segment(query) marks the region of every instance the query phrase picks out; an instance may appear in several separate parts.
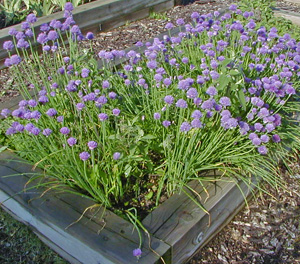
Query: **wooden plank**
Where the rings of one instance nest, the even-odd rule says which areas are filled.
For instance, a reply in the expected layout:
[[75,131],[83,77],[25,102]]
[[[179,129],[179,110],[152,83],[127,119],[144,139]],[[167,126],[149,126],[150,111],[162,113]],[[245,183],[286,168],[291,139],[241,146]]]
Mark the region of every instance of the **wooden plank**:
[[253,186],[249,189],[247,185],[241,182],[239,189],[234,182],[218,182],[218,186],[217,190],[209,189],[210,195],[206,202],[203,204],[210,215],[207,214],[193,202],[191,200],[189,203],[183,204],[181,208],[176,210],[174,213],[154,235],[158,238],[163,240],[172,246],[172,263],[182,263],[195,253],[198,248],[214,233],[219,229],[219,227],[228,217],[233,216],[233,212],[244,203],[244,197],[239,190],[242,190],[246,197],[250,194],[251,189]]
[[[219,218],[219,225],[212,229],[204,235],[203,235],[201,243],[198,248],[188,259],[191,259],[194,255],[211,241],[223,228],[229,224],[234,217],[245,207],[245,202],[242,201],[239,206],[236,207],[231,210],[231,214],[223,221]],[[250,191],[249,195],[246,198],[247,202],[251,201],[251,200],[258,191],[254,186],[253,190],[252,188],[247,188],[249,189],[245,192]],[[245,183],[243,183],[239,185],[244,192],[245,187]],[[256,185],[257,181],[254,177],[253,182]],[[237,193],[237,198],[238,196],[240,200],[240,197],[241,193]],[[226,206],[230,206],[230,204]],[[223,208],[219,209],[222,210],[222,209]]]
[[[183,205],[191,203],[191,199],[183,192],[174,194],[174,195],[168,199],[155,210],[151,213],[143,220],[143,224],[147,227],[150,233],[154,234],[174,215],[177,211],[182,209]],[[205,201],[207,197],[207,192],[213,193],[216,189],[215,183],[207,182],[204,183],[204,187],[197,181],[193,181],[188,185],[198,193],[198,195],[202,197],[203,201]],[[208,172],[204,174],[208,177],[212,177],[216,176],[215,172]],[[185,189],[192,197],[197,198],[196,194],[190,191],[185,188]],[[170,231],[174,229],[174,227],[170,227]]]
[[299,13],[291,12],[287,12],[279,9],[279,10],[274,11],[275,16],[277,17],[281,17],[291,21],[294,24],[300,26],[300,17]]
[[[25,185],[29,177],[25,175],[31,171],[31,166],[27,164],[8,160],[14,157],[7,151],[0,154],[0,188],[2,193],[2,198],[3,206],[23,220],[27,224],[31,226],[57,247],[62,249],[63,252],[84,263],[112,263],[132,263],[137,260],[132,256],[132,250],[138,247],[137,233],[133,232],[133,228],[132,224],[117,216],[111,212],[107,211],[105,218],[106,225],[103,226],[103,222],[93,220],[87,215],[82,215],[82,211],[74,210],[74,206],[81,203],[88,205],[87,199],[85,200],[73,194],[73,201],[75,205],[72,207],[67,203],[48,192],[40,197],[44,190],[39,188],[23,191]],[[151,239],[151,248],[157,252],[156,254],[151,251],[148,246],[149,242],[144,234],[144,241],[142,250],[144,253],[140,259],[141,263],[154,263],[158,261],[160,255],[168,254],[170,247],[163,242],[154,238]],[[26,174],[17,176],[2,178],[8,175],[15,174],[21,172]],[[116,225],[120,225],[119,230],[113,230]],[[5,201],[6,198],[12,196],[12,198]],[[90,204],[95,204],[89,200]],[[76,221],[81,218],[79,222]]]
[[[213,234],[220,231],[222,223],[230,217],[234,217],[234,211],[235,213],[239,212],[235,210],[237,207],[242,208],[245,204],[244,198],[240,192],[241,190],[234,184],[233,188],[227,189],[222,197],[219,201],[215,203],[213,207],[209,210],[211,219],[206,215],[193,226],[173,247],[173,263],[182,263],[183,260],[186,260],[194,254],[201,245],[203,243]],[[246,196],[250,194],[248,186],[241,182],[240,186],[242,190]]]
[[285,0],[285,1],[296,5],[300,5],[300,0]]
[[[91,31],[95,33],[104,30],[108,30],[123,25],[129,21],[134,21],[148,16],[151,9],[164,11],[173,7],[174,5],[174,0],[152,0],[148,1],[140,0],[99,0],[76,7],[73,11],[73,17],[83,33]],[[34,31],[38,34],[40,25],[44,23],[49,23],[52,19],[63,20],[63,11],[49,15],[39,18],[38,19],[34,26]],[[21,30],[21,25],[20,24],[0,30],[0,44],[12,39],[8,34],[9,30],[14,27],[18,30]],[[6,51],[2,49],[2,44],[0,50],[0,69],[4,68],[4,61],[7,56]]]

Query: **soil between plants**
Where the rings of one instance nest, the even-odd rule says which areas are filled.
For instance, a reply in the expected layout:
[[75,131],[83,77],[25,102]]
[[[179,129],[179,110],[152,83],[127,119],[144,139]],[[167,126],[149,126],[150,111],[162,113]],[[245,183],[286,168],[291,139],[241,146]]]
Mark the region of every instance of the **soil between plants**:
[[[294,177],[290,177],[283,171],[282,176],[286,183],[286,189],[273,190],[270,186],[265,186],[272,196],[267,194],[263,194],[249,203],[249,207],[243,210],[210,242],[202,249],[190,260],[189,264],[193,264],[208,263],[213,264],[230,263],[234,264],[243,263],[271,263],[300,263],[300,169],[299,162],[294,164],[296,173]],[[146,41],[151,38],[156,36],[165,31],[164,27],[167,21],[175,23],[177,18],[184,18],[188,23],[190,14],[195,11],[202,14],[222,9],[228,6],[234,1],[228,0],[200,0],[186,6],[177,6],[163,15],[156,15],[156,18],[147,18],[107,32],[97,34],[93,44],[97,52],[103,49],[109,50],[116,49],[124,49],[134,45],[138,41]],[[6,101],[18,95],[16,84],[9,74],[7,70],[0,71],[0,102]],[[18,262],[16,254],[20,253],[19,259],[21,260],[22,250],[18,252],[11,250],[10,246],[4,248],[3,237],[7,238],[4,228],[0,228],[0,253],[9,252],[6,259],[3,263],[45,263],[39,261],[35,262]],[[277,1],[277,6],[282,9],[300,13],[300,6],[284,1]],[[13,237],[10,237],[11,245],[16,245]]]

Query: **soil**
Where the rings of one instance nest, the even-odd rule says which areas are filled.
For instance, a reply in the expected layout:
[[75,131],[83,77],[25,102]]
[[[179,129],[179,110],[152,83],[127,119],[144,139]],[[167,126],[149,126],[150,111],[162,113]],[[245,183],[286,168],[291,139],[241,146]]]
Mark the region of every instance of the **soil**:
[[[263,193],[256,199],[251,201],[248,207],[243,210],[209,243],[202,249],[190,260],[189,264],[211,263],[209,264],[226,263],[230,263],[234,264],[243,263],[300,263],[300,174],[299,162],[294,164],[295,170],[295,176],[291,177],[284,170],[282,174],[286,183],[286,188],[277,190],[273,189],[269,186],[264,186],[270,194]],[[187,23],[191,12],[207,13],[222,9],[230,5],[234,1],[230,0],[200,0],[185,6],[177,6],[164,14],[153,14],[151,18],[147,18],[110,31],[97,34],[93,44],[97,53],[101,50],[124,49],[133,45],[138,41],[146,41],[151,38],[156,36],[165,31],[164,27],[167,21],[175,23],[178,18],[184,18]],[[17,95],[16,87],[7,70],[2,70],[0,74],[0,102],[8,100]],[[300,6],[284,1],[277,1],[277,8],[295,12],[300,12]]]

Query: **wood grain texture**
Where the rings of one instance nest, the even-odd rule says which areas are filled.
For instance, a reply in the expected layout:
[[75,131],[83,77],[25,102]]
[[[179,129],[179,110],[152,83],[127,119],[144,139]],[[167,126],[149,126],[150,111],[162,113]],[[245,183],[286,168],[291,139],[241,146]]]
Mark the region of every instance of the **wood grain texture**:
[[294,24],[300,26],[300,15],[299,13],[289,12],[284,11],[280,10],[281,11],[276,11],[274,12],[276,17],[281,17],[291,21]]
[[[103,211],[93,215],[92,218],[90,213],[82,214],[87,206],[91,206],[95,203],[88,199],[78,196],[69,194],[63,194],[61,199],[59,194],[53,195],[53,191],[44,193],[44,188],[32,188],[31,184],[27,184],[29,176],[25,174],[31,173],[32,166],[16,161],[15,157],[10,152],[6,151],[0,154],[0,178],[1,202],[4,207],[23,222],[31,227],[38,233],[43,236],[45,241],[50,241],[49,245],[53,248],[57,250],[59,254],[67,256],[69,255],[69,259],[73,258],[83,263],[133,263],[137,260],[132,256],[132,250],[138,247],[138,236],[136,232],[133,232],[133,225],[125,220],[106,210],[103,219]],[[139,263],[154,263],[158,261],[162,255],[168,254],[169,246],[163,242],[155,238],[151,238],[151,250],[148,245],[149,241],[144,233],[144,241],[142,249],[143,253]],[[74,206],[70,206],[71,201]],[[155,250],[156,254],[152,251]]]
[[162,219],[152,219],[148,216],[152,220],[149,224],[154,231],[153,235],[158,238],[163,240],[167,243],[172,246],[172,258],[171,263],[183,263],[195,253],[199,247],[212,236],[219,232],[224,221],[233,217],[237,212],[237,208],[241,209],[245,203],[244,198],[250,195],[253,187],[241,182],[238,188],[235,182],[231,181],[221,181],[216,183],[207,185],[206,188],[209,195],[205,198],[202,187],[198,186],[195,189],[202,197],[201,203],[209,213],[209,215],[202,210],[199,206],[189,199],[187,200],[176,195],[171,197],[168,201],[171,205],[174,196],[173,205],[179,199],[181,203],[179,207],[175,207],[173,213],[170,208],[165,208],[161,211]]

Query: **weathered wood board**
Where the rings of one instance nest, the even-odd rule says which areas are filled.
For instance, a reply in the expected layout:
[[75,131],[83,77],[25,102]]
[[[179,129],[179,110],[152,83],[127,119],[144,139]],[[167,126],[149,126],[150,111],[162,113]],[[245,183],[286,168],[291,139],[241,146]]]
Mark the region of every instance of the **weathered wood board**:
[[[139,242],[138,233],[134,231],[133,225],[109,211],[97,205],[91,200],[71,193],[50,191],[45,192],[45,187],[32,188],[33,184],[28,182],[32,173],[32,166],[25,164],[14,154],[8,151],[0,153],[0,200],[2,207],[19,220],[28,225],[36,232],[41,239],[63,257],[72,263],[135,263],[135,259],[132,255],[132,250],[138,247]],[[205,189],[195,181],[189,185],[199,194],[186,190],[202,204],[209,213],[205,213],[202,209],[187,197],[184,193],[174,195],[145,218],[142,222],[151,234],[150,247],[147,235],[143,233],[143,254],[138,263],[161,263],[160,256],[162,256],[165,263],[184,263],[211,235],[216,233],[225,220],[233,216],[236,209],[244,205],[244,197],[249,195],[253,187],[241,182],[238,188],[233,181],[221,181],[205,184]]]
[[[152,12],[162,12],[172,8],[174,5],[174,0],[150,0],[146,1],[142,0],[99,0],[76,7],[73,11],[73,17],[75,21],[79,26],[82,32],[85,33],[91,31],[95,33],[108,30],[117,27],[121,26],[129,22],[147,17]],[[3,43],[8,40],[11,40],[11,36],[8,35],[9,30],[13,27],[21,31],[21,25],[20,24],[0,30],[0,69],[4,68],[4,61],[7,56],[6,52],[2,47]],[[39,18],[34,27],[35,32],[38,33],[40,25],[47,23],[54,19],[59,20],[63,20],[63,11]]]
[[294,24],[300,26],[300,14],[298,13],[292,12],[288,12],[284,10],[276,9],[274,12],[275,16],[278,17],[282,17],[286,19],[291,21]]
[[[139,243],[138,235],[131,223],[119,217],[108,210],[98,207],[100,210],[93,212],[92,210],[84,213],[87,207],[96,206],[92,200],[76,195],[69,193],[56,193],[52,191],[46,192],[44,187],[32,188],[33,184],[28,183],[32,170],[32,166],[19,161],[22,161],[9,151],[5,151],[0,154],[0,202],[2,207],[22,222],[30,226],[51,247],[61,255],[72,263],[132,263],[136,262],[136,258],[132,254],[132,250],[138,247]],[[143,255],[139,262],[142,263],[155,263],[159,262],[161,256],[169,254],[170,246],[159,240],[154,237],[151,238],[151,250],[149,247],[149,241],[147,236],[143,233]]]
[[287,2],[294,4],[296,4],[300,5],[300,0],[284,0]]

